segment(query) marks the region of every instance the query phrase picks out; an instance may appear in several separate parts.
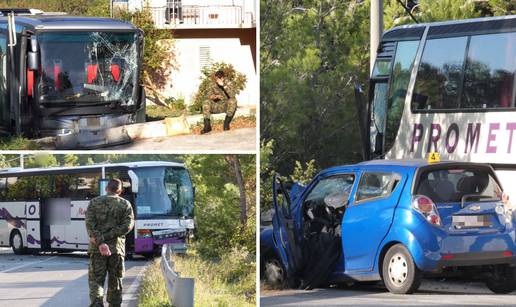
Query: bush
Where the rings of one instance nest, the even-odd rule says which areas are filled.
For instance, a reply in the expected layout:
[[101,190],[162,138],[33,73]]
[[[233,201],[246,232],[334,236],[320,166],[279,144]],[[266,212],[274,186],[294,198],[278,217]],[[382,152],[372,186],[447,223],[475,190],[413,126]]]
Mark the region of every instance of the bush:
[[217,62],[208,67],[203,68],[202,71],[201,83],[198,90],[194,96],[193,102],[189,108],[190,112],[195,113],[200,113],[202,108],[202,104],[206,97],[206,93],[208,86],[212,80],[214,83],[214,75],[216,71],[220,70],[224,71],[226,81],[230,83],[234,90],[236,95],[242,91],[245,87],[247,81],[247,77],[243,74],[239,72],[234,69],[233,65],[222,62]]

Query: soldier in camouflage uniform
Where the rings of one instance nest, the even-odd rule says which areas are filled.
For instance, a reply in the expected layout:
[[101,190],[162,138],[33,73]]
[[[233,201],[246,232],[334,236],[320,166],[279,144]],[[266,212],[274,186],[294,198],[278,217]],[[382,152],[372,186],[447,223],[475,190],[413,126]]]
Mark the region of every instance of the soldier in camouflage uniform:
[[230,130],[230,124],[236,111],[237,103],[234,92],[230,85],[224,82],[225,80],[225,75],[222,70],[218,70],[215,74],[214,79],[209,86],[206,93],[206,98],[203,103],[204,127],[201,133],[203,134],[211,131],[210,114],[227,113],[224,122],[224,130]]
[[122,190],[122,184],[120,180],[116,179],[111,179],[108,183],[106,189],[107,195],[97,197],[91,200],[86,213],[86,226],[90,241],[88,253],[90,258],[88,275],[89,279],[90,299],[90,307],[94,307],[103,306],[103,288],[106,277],[108,274],[108,282],[107,301],[110,306],[120,306],[122,302],[122,279],[124,272],[125,240],[125,235],[130,232],[134,225],[134,215],[130,202],[120,197]]

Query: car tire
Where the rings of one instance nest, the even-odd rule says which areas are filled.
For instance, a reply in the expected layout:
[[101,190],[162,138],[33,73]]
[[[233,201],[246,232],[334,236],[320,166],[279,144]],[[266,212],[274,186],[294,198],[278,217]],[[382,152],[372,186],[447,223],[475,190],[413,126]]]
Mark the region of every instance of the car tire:
[[486,285],[488,289],[497,294],[506,294],[516,290],[516,268],[512,267],[504,266],[495,267],[493,274],[488,277],[486,281]]
[[280,286],[284,286],[286,277],[285,271],[280,261],[276,258],[267,258],[263,264],[263,278],[267,284],[277,287]]
[[23,245],[23,240],[21,234],[18,230],[15,230],[11,233],[10,238],[10,246],[13,250],[14,254],[19,255],[25,254],[27,249]]
[[382,275],[384,283],[387,288],[391,293],[400,294],[410,294],[416,291],[419,287],[421,283],[422,274],[415,264],[409,251],[401,244],[396,244],[389,249],[383,258],[382,269]]

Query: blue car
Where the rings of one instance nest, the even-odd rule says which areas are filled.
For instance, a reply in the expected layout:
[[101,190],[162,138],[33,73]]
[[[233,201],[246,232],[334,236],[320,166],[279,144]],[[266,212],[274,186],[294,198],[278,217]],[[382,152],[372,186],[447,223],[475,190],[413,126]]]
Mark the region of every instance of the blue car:
[[418,289],[423,275],[470,274],[485,281],[488,288],[496,293],[508,293],[516,289],[516,264],[515,227],[512,210],[492,167],[486,164],[447,162],[431,163],[419,160],[375,160],[357,164],[330,168],[318,174],[312,182],[305,186],[295,184],[287,188],[279,178],[273,179],[274,211],[272,227],[261,230],[261,268],[266,280],[284,282],[293,287],[308,289],[333,283],[382,281],[390,292],[401,294],[412,293]]

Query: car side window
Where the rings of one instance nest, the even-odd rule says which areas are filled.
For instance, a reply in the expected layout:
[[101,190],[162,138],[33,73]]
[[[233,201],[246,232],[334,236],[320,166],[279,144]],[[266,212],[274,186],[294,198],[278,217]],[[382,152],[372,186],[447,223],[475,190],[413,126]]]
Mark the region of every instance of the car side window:
[[304,201],[303,206],[315,207],[320,205],[324,205],[336,208],[347,204],[355,178],[354,174],[343,174],[341,175],[333,176],[321,179],[311,191]]
[[388,196],[395,188],[400,180],[401,176],[398,174],[386,172],[366,172],[362,174],[357,191],[356,198],[357,202],[376,198],[380,198]]

